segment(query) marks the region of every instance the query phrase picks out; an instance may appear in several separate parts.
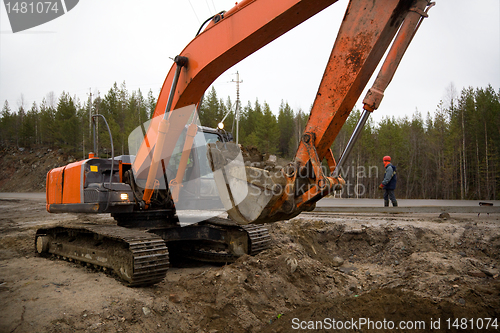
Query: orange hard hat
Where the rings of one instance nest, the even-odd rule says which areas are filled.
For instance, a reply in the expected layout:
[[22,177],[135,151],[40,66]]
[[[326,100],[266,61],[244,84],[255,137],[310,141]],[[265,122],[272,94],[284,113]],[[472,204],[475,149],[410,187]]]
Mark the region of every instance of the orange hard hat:
[[383,159],[383,161],[389,161],[390,162],[391,161],[391,157],[389,156],[384,156]]

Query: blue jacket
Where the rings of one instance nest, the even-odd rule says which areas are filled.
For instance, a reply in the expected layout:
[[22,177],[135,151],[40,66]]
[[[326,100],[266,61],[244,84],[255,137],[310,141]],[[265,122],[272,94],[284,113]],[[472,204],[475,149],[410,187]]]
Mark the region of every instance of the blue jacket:
[[386,166],[386,169],[384,179],[382,182],[383,186],[384,184],[384,189],[390,190],[394,190],[396,187],[397,180],[396,167],[390,163]]

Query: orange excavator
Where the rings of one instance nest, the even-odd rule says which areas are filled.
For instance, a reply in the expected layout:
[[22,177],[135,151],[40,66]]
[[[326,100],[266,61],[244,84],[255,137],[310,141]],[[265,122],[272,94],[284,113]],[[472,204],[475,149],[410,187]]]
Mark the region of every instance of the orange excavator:
[[[239,146],[233,143],[230,133],[201,126],[196,113],[204,93],[216,78],[232,66],[296,26],[333,4],[336,0],[243,0],[227,12],[222,12],[207,20],[196,36],[175,59],[160,93],[153,118],[136,129],[129,137],[130,155],[101,159],[91,155],[87,159],[51,170],[47,176],[47,210],[52,213],[111,213],[117,224],[84,223],[39,229],[35,241],[36,251],[41,254],[49,254],[111,270],[130,286],[153,284],[163,280],[169,265],[169,252],[198,259],[228,263],[245,254],[256,254],[270,246],[270,237],[264,223],[292,218],[306,210],[312,210],[318,200],[344,185],[340,170],[371,112],[377,109],[403,55],[428,11],[435,4],[427,0],[350,0],[322,79],[295,157],[288,165],[271,170],[245,165]],[[385,53],[386,57],[372,86],[363,100],[364,110],[351,138],[337,164],[330,147]],[[321,167],[324,159],[329,167],[326,171]]]

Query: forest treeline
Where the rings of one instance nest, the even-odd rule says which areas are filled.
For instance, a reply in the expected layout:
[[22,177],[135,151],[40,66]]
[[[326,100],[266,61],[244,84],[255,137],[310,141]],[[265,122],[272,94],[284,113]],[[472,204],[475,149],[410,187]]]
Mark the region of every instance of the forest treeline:
[[[368,121],[342,172],[347,184],[342,193],[342,197],[358,197],[371,198],[380,197],[379,185],[384,173],[382,157],[389,154],[398,171],[398,186],[396,193],[399,198],[497,200],[500,193],[500,93],[489,86],[485,88],[464,88],[459,94],[439,103],[434,114],[428,113],[424,116],[417,111],[410,117],[385,117],[378,123]],[[3,147],[41,147],[61,148],[77,157],[83,157],[94,148],[89,116],[99,113],[105,116],[111,129],[114,143],[115,155],[128,154],[127,140],[130,132],[151,117],[156,105],[156,98],[150,90],[146,96],[139,90],[129,92],[124,82],[120,85],[116,84],[103,96],[98,95],[82,102],[64,91],[58,98],[51,92],[43,100],[28,107],[22,102],[15,110],[5,100],[0,117],[0,142]],[[267,103],[256,101],[239,108],[239,144],[257,147],[260,151],[278,155],[288,160],[293,157],[308,117],[309,111],[294,112],[287,102],[282,102],[278,110],[271,110]],[[200,109],[200,120],[202,125],[215,128],[225,115],[224,127],[236,137],[235,105],[229,97],[225,100],[218,97],[213,87],[205,96]],[[339,158],[360,116],[360,111],[354,109],[332,146],[334,157]],[[101,157],[110,155],[110,144],[106,128],[100,124],[98,132],[98,152]]]

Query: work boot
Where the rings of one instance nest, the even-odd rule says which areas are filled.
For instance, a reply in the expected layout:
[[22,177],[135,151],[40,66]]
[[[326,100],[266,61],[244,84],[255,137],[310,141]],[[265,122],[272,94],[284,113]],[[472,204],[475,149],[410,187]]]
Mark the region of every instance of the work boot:
[[386,200],[384,202],[384,207],[389,207],[389,202],[390,201]]
[[398,205],[397,201],[393,201],[392,203],[393,207],[397,207]]

